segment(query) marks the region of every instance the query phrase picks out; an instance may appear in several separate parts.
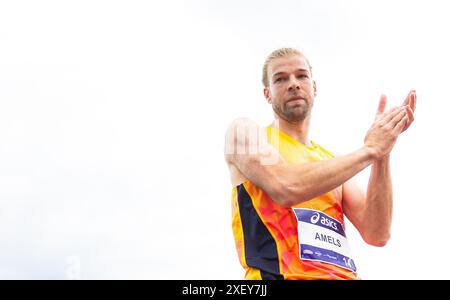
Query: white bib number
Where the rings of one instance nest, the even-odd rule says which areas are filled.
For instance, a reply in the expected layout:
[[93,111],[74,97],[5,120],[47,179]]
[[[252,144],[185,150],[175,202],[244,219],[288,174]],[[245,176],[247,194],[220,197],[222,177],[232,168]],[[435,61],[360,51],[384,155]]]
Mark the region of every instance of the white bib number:
[[303,260],[319,261],[333,264],[352,271],[356,273],[356,267],[354,262],[351,257],[351,253],[345,233],[344,229],[341,223],[335,219],[320,211],[316,210],[300,208],[292,208],[295,214],[298,222],[298,233],[300,258]]

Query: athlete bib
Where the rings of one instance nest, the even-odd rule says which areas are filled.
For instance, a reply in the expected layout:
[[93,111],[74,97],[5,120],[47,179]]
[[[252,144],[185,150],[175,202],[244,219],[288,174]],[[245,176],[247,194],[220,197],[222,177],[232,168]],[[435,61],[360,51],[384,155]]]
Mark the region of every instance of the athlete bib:
[[300,258],[303,260],[320,261],[336,265],[349,270],[356,272],[356,267],[352,259],[350,250],[343,226],[339,221],[318,210],[299,208],[293,208],[298,224],[298,234]]

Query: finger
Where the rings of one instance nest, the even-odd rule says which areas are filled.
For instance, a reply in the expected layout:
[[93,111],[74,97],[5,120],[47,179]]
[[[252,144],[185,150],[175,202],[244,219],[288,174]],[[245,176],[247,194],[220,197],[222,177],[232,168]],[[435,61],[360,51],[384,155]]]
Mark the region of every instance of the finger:
[[404,128],[402,132],[406,130],[407,130],[414,120],[414,115],[413,111],[410,106],[406,106],[406,110],[408,117],[408,121]]
[[415,90],[411,90],[411,92],[410,90],[404,101],[402,104],[402,106],[406,105],[410,105],[411,100],[413,95],[415,92]]
[[396,107],[392,108],[387,112],[383,114],[382,118],[380,118],[380,124],[383,125],[384,125],[390,122],[395,116],[401,112],[402,108],[400,107]]
[[410,91],[407,95],[405,99],[402,104],[402,106],[409,105],[410,99],[410,97],[413,91]]
[[386,106],[387,101],[387,97],[385,95],[381,95],[377,111],[377,115],[384,113]]
[[404,106],[407,105],[411,107],[414,112],[416,105],[416,96],[417,98],[416,92],[415,90],[411,90],[408,94],[408,95],[402,105]]
[[416,102],[417,96],[415,90],[414,93],[413,93],[411,98],[410,105],[409,105],[414,113],[415,110],[416,108]]
[[406,113],[401,120],[396,124],[394,128],[394,132],[397,134],[400,134],[403,130],[408,121],[408,116]]
[[399,122],[407,115],[406,109],[402,108],[398,113],[394,115],[394,116],[388,123],[390,127],[390,128],[394,128],[397,124]]

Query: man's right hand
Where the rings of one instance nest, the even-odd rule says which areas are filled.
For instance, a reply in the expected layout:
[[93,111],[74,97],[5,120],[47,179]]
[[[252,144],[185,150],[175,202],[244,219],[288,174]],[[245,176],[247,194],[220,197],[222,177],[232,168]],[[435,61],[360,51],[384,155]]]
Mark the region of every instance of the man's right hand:
[[382,94],[379,104],[375,120],[371,127],[367,132],[364,143],[365,148],[369,150],[372,155],[376,160],[380,159],[390,153],[396,142],[398,137],[405,128],[409,121],[408,111],[409,105],[399,107],[395,107],[387,112],[384,112],[386,105],[386,96]]

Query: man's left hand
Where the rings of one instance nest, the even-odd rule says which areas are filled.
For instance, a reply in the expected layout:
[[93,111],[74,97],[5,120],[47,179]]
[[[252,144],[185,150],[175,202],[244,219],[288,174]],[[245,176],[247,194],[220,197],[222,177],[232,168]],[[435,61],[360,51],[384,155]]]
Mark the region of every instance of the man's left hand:
[[403,133],[406,129],[407,130],[414,120],[414,113],[416,106],[416,98],[417,98],[415,90],[411,90],[408,94],[405,100],[402,105],[407,107],[408,118],[408,122],[407,123],[402,131]]

